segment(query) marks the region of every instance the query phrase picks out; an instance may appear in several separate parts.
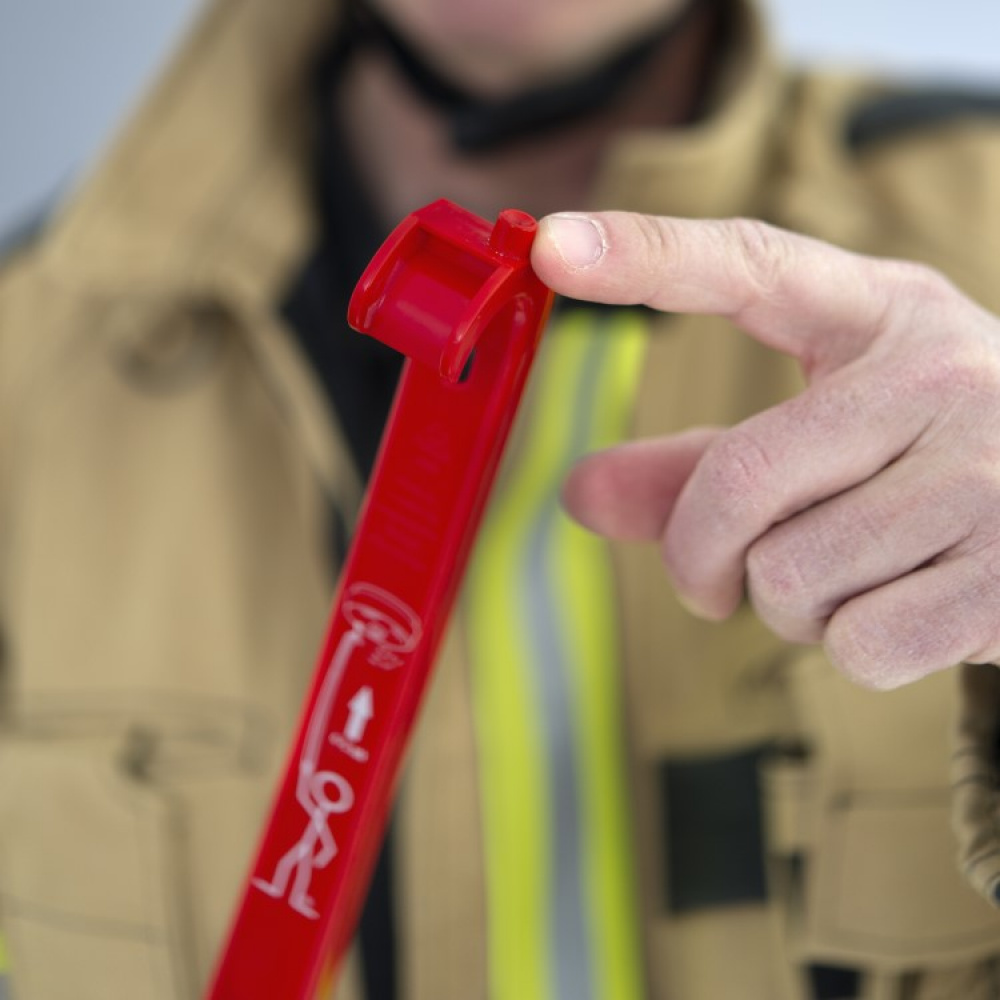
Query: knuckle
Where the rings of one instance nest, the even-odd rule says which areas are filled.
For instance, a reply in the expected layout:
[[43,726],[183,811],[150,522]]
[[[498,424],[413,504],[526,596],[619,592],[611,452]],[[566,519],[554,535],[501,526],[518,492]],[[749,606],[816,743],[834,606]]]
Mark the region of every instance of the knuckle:
[[624,221],[635,231],[630,234],[627,242],[633,249],[628,262],[628,280],[636,292],[638,300],[645,301],[655,297],[666,281],[683,266],[683,242],[677,234],[676,227],[671,219],[650,215],[636,213],[626,216]]
[[952,643],[961,649],[961,659],[973,662],[996,662],[1000,656],[1000,624],[997,620],[996,609],[1000,593],[1000,542],[994,534],[991,540],[966,556],[969,564],[965,581],[953,588],[954,593],[949,595],[949,606],[943,618],[957,632]]
[[810,598],[810,584],[807,568],[802,565],[793,550],[769,533],[756,541],[749,549],[746,560],[746,567],[748,583],[757,603],[772,609],[799,617],[812,617],[812,602]]
[[709,447],[702,461],[700,472],[705,478],[705,484],[720,517],[728,523],[742,523],[749,520],[756,520],[760,511],[760,498],[774,474],[774,462],[767,449],[751,429],[743,425],[738,425],[721,436]]
[[950,653],[961,639],[962,624],[949,619],[932,593],[925,590],[921,595],[912,595],[905,601],[881,599],[877,591],[843,605],[830,620],[824,637],[827,655],[832,663],[856,683],[877,690],[889,690],[951,665]]
[[[993,429],[987,436],[976,434],[974,439],[984,442],[993,437],[993,432],[1000,421],[1000,356],[992,346],[974,337],[937,336],[933,341],[915,354],[898,380],[899,391],[915,393],[929,402],[929,428],[952,427],[957,419],[965,431],[988,426]],[[963,435],[963,448],[970,448],[974,440]]]
[[959,341],[941,335],[943,329],[953,328],[957,319],[966,311],[967,303],[954,284],[939,271],[927,264],[918,261],[889,259],[878,262],[871,278],[886,282],[891,294],[887,296],[880,328],[895,332],[905,338],[913,351],[915,332],[922,329],[931,333],[930,342],[945,346]]
[[907,295],[911,301],[925,305],[929,302],[938,302],[945,303],[952,302],[959,296],[955,287],[940,271],[922,262],[906,260],[897,260],[886,263],[894,269],[897,281],[903,293]]
[[794,263],[794,245],[782,231],[755,219],[741,218],[732,220],[728,225],[741,262],[756,298],[773,299],[778,293],[784,278]]
[[665,267],[669,270],[678,257],[683,242],[675,237],[672,221],[667,218],[637,213],[633,218],[645,256],[644,263],[646,270],[651,273],[662,273]]
[[819,565],[809,552],[787,537],[780,526],[759,539],[749,549],[746,560],[747,589],[756,612],[779,637],[793,642],[814,642],[821,639],[828,611],[828,602]]
[[829,622],[823,639],[827,655],[833,665],[858,684],[873,689],[882,689],[892,686],[893,669],[899,662],[898,651],[895,657],[888,652],[893,649],[892,637],[886,634],[886,626],[876,617],[860,610],[857,603],[851,603],[842,607]]
[[[893,301],[902,303],[902,308],[890,310],[884,322],[893,332],[873,357],[880,368],[880,382],[893,399],[902,400],[918,398],[929,403],[928,416],[966,413],[980,422],[985,419],[1000,422],[1000,343],[996,319],[958,297],[944,279],[921,265],[915,265],[936,289],[931,296],[951,298],[950,304],[935,305],[925,297],[906,294],[905,289],[893,297]],[[970,402],[975,404],[975,412],[967,407]]]
[[952,455],[934,455],[936,468],[932,472],[938,478],[929,494],[940,512],[954,524],[962,526],[966,546],[992,545],[1000,531],[1000,443],[988,440],[972,446],[955,461]]

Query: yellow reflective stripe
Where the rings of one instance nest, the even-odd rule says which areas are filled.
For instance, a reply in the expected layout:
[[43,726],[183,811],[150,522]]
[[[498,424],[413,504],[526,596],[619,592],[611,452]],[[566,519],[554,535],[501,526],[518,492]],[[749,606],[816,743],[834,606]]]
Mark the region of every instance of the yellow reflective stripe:
[[[605,543],[563,517],[556,535],[555,563],[563,572],[561,588],[566,618],[564,627],[571,650],[571,661],[578,672],[574,688],[581,784],[580,795],[585,814],[584,866],[598,997],[629,1000],[643,995],[629,803],[627,789],[619,667],[620,645],[612,569]],[[622,439],[627,433],[647,341],[647,326],[640,313],[624,312],[613,315],[596,334],[610,340],[610,349],[605,351],[585,447],[589,450],[606,447]]]
[[469,587],[474,596],[469,602],[470,648],[474,674],[473,695],[480,752],[490,991],[492,997],[523,997],[527,1000],[545,1000],[543,985],[548,979],[544,921],[547,908],[542,898],[547,885],[545,848],[548,787],[544,770],[538,765],[542,755],[534,700],[527,688],[528,658],[513,624],[509,630],[492,628],[502,615],[514,621],[501,569],[513,554],[504,551],[502,539],[516,526],[514,512],[505,510],[496,520],[496,533],[475,561],[478,567],[488,566],[500,572],[493,578],[490,571],[474,567],[469,576],[479,578]]
[[4,938],[1,934],[0,937],[0,976],[8,975],[10,970],[9,957]]
[[[503,478],[484,524],[468,574],[465,592],[480,766],[487,896],[488,957],[491,998],[547,1000],[552,979],[549,942],[550,807],[551,797],[535,682],[536,666],[520,603],[519,578],[523,552],[538,508],[544,500],[547,472],[552,454],[565,434],[570,409],[564,406],[563,419],[533,423],[522,461]],[[565,364],[550,333],[535,372],[536,383],[547,371]]]
[[[642,993],[620,719],[617,624],[606,552],[600,542],[579,531],[555,507],[557,490],[567,463],[582,450],[602,446],[624,434],[643,354],[645,325],[634,312],[613,319],[580,310],[561,317],[546,337],[532,392],[534,410],[522,453],[505,475],[480,537],[465,591],[482,778],[491,993],[493,1000],[547,999],[579,977],[553,951],[553,863],[555,818],[545,740],[554,738],[543,701],[541,655],[556,632],[569,706],[575,792],[583,829],[576,878],[584,908],[582,954],[567,958],[593,966],[583,972],[588,997],[627,1000]],[[543,629],[522,602],[541,587],[558,621]]]

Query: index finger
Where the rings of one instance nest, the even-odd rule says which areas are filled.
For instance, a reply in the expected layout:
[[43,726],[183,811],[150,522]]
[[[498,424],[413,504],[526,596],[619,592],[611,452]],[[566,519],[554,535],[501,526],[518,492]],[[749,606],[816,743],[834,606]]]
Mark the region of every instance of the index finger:
[[531,260],[540,278],[557,292],[580,299],[617,304],[643,304],[660,311],[716,314],[728,317],[761,342],[797,358],[811,377],[838,367],[857,356],[885,329],[892,304],[906,309],[902,288],[923,268],[902,262],[869,258],[753,220],[694,220],[610,212],[585,214],[565,213],[546,217],[541,221]]

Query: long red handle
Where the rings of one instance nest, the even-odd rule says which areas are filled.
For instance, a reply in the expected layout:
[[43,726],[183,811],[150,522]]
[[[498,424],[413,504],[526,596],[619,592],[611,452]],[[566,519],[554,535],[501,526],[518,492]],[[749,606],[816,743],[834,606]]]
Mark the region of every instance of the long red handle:
[[355,290],[348,313],[351,324],[408,355],[359,524],[339,586],[327,634],[275,803],[207,1000],[312,1000],[329,982],[354,932],[384,829],[399,765],[553,297],[528,265],[536,223],[521,211],[505,210],[494,226],[446,201],[438,201],[413,214],[400,225],[375,256]]

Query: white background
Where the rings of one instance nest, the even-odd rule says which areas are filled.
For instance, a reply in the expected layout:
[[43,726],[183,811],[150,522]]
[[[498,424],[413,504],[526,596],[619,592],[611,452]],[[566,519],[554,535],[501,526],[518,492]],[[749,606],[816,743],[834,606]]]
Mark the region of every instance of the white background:
[[[0,233],[10,229],[35,206],[68,187],[93,158],[135,100],[198,6],[199,0],[0,0]],[[765,0],[783,50],[795,59],[857,65],[876,65],[912,75],[968,79],[1000,90],[1000,0]]]

